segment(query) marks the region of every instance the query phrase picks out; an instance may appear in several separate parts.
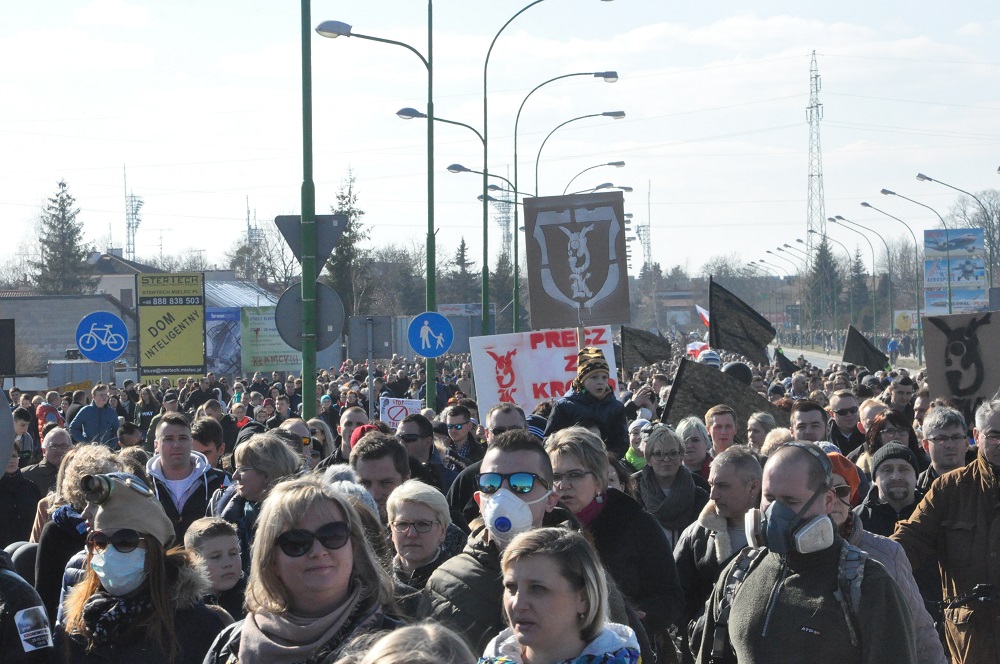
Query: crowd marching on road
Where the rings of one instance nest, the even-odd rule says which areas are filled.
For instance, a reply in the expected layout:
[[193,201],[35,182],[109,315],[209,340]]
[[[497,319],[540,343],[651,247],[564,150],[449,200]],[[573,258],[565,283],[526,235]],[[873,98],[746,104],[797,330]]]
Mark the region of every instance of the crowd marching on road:
[[[714,349],[701,352],[698,362],[740,380],[773,406],[747,417],[730,404],[716,402],[702,412],[668,411],[684,344],[674,344],[674,357],[613,376],[601,349],[579,348],[576,378],[567,393],[528,411],[505,401],[480,412],[469,355],[444,355],[430,377],[418,359],[393,356],[373,366],[349,360],[315,375],[194,376],[145,384],[97,385],[88,393],[9,393],[16,441],[0,489],[0,662],[334,663],[689,663],[998,664],[1000,653],[1000,401],[984,401],[970,423],[947,399],[930,400],[925,371],[875,371],[840,362],[815,367],[802,356],[788,373]],[[432,383],[440,407],[408,415],[393,428],[367,414],[380,397],[420,399]],[[316,417],[301,419],[303,380],[316,381]]]

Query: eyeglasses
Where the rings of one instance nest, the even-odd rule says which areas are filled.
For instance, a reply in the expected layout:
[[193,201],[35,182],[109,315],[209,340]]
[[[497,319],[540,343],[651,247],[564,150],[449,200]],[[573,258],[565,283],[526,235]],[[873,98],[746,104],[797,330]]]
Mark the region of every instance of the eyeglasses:
[[588,475],[595,474],[591,471],[581,470],[573,470],[566,473],[553,473],[553,484],[572,485],[581,480]]
[[988,431],[983,433],[984,438],[988,441],[992,443],[996,443],[1000,442],[1000,431]]
[[413,443],[418,441],[422,437],[418,434],[403,434],[397,436],[401,442],[406,443]]
[[451,430],[460,430],[468,424],[469,424],[468,420],[467,422],[452,424],[446,424],[447,428]]
[[495,427],[489,430],[494,437],[498,436],[509,431],[513,431],[523,429],[520,427],[512,426],[510,427]]
[[[886,428],[882,430],[881,435],[885,436],[901,438],[907,436],[909,432],[905,429],[893,428]],[[1000,438],[1000,434],[998,434],[998,438]]]
[[656,461],[660,461],[666,459],[672,461],[679,459],[683,454],[679,451],[674,451],[668,452],[660,451],[650,453],[650,458]]
[[390,524],[394,532],[403,534],[408,532],[411,527],[418,533],[424,534],[429,533],[433,526],[440,523],[439,521],[421,520],[416,521],[395,521]]
[[322,526],[314,532],[301,529],[294,529],[281,534],[277,537],[276,542],[283,553],[290,557],[300,557],[309,552],[312,548],[314,540],[318,540],[323,547],[330,550],[340,549],[349,541],[350,533],[350,525],[345,521],[333,521]]
[[853,493],[852,488],[848,485],[838,485],[833,487],[834,492],[838,498],[845,500],[849,499]]
[[528,494],[533,490],[536,480],[548,490],[548,484],[541,478],[533,473],[525,472],[517,472],[508,474],[498,473],[481,473],[477,475],[477,481],[480,491],[485,494],[492,494],[499,491],[505,479],[512,492],[520,494]]
[[833,411],[836,415],[845,416],[858,413],[860,407],[856,406],[838,409]]
[[[942,444],[952,442],[958,443],[959,442],[968,442],[968,438],[963,435],[956,435],[952,436],[940,436],[928,437],[927,440],[935,444]],[[997,437],[1000,437],[999,433]]]
[[136,531],[131,529],[122,529],[110,536],[102,531],[92,531],[88,536],[86,542],[86,547],[89,553],[102,552],[106,550],[109,544],[121,553],[129,553],[135,550],[138,546],[140,541],[147,539]]

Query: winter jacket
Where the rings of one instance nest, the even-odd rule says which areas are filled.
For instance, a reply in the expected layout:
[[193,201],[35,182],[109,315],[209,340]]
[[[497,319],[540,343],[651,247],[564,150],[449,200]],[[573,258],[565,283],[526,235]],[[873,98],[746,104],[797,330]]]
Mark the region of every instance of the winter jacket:
[[[588,643],[579,655],[559,664],[636,664],[640,661],[639,645],[633,630],[627,626],[615,623],[606,623],[603,629],[593,640]],[[507,628],[489,642],[482,657],[478,660],[478,664],[523,664],[521,648],[515,637],[512,629]]]
[[53,639],[48,616],[38,595],[28,582],[15,573],[9,554],[0,550],[0,653],[5,664],[48,664],[56,661]]
[[863,522],[868,532],[888,537],[894,533],[897,521],[908,519],[925,494],[918,489],[915,493],[915,501],[898,513],[890,504],[881,501],[878,487],[873,483],[863,502],[857,507],[853,511]]
[[[990,584],[1000,589],[1000,491],[997,468],[981,454],[975,461],[964,467],[944,474],[931,487],[908,519],[898,523],[892,538],[902,545],[913,568],[917,573],[928,558],[936,555],[940,565],[944,598],[955,598],[971,591],[976,584]],[[997,637],[997,626],[1000,622],[1000,603],[974,601],[966,605],[945,610],[945,629],[948,648],[955,664],[995,664],[1000,661],[1000,641]]]
[[636,481],[636,499],[642,507],[656,518],[666,535],[672,548],[685,528],[695,521],[708,500],[708,492],[695,484],[692,473],[682,464],[678,470],[668,496],[664,498],[663,491],[656,482],[652,467],[647,465],[643,470],[633,476]]
[[549,417],[544,434],[546,438],[552,434],[586,420],[592,420],[598,424],[601,436],[607,449],[618,458],[623,457],[629,447],[626,418],[624,405],[612,393],[601,400],[585,391],[580,391],[560,398],[556,403]]
[[35,484],[23,476],[19,469],[12,473],[0,476],[0,548],[4,548],[15,542],[23,541],[27,542],[30,536],[37,505],[41,498],[41,493]]
[[[834,544],[823,550],[810,554],[766,552],[746,576],[733,601],[728,624],[729,639],[735,656],[723,661],[744,664],[913,664],[916,660],[915,640],[911,615],[906,601],[895,582],[881,564],[869,558],[864,565],[860,607],[856,615],[859,644],[852,643],[848,620],[840,602],[835,595],[842,541],[837,537]],[[698,664],[710,663],[720,598],[724,591],[729,568],[735,560],[721,574],[706,607],[705,626],[696,656]]]
[[47,460],[43,458],[43,460],[36,464],[22,469],[23,476],[37,486],[42,496],[44,496],[55,489],[58,472],[58,466],[50,465]]
[[[174,612],[174,632],[180,647],[175,663],[202,662],[215,638],[224,629],[224,622],[218,613],[206,607],[202,598],[208,586],[208,580],[203,570],[185,559],[180,563],[174,558],[167,561],[167,572],[171,593],[171,607]],[[167,652],[158,647],[154,639],[148,638],[145,629],[129,630],[109,643],[102,643],[88,652],[82,635],[68,635],[62,626],[56,626],[57,648],[64,649],[66,664],[115,663],[134,662],[144,664],[164,664],[168,662]]]
[[634,499],[614,489],[608,489],[603,509],[590,525],[589,532],[602,563],[625,597],[640,611],[646,613],[643,622],[648,634],[657,633],[666,628],[678,618],[683,607],[683,596],[668,541],[655,518],[643,510]]
[[43,429],[50,422],[55,422],[60,427],[64,427],[65,422],[63,417],[56,407],[44,402],[37,407],[35,414],[38,426],[38,440],[44,439]]
[[198,408],[206,402],[216,397],[209,391],[204,391],[199,388],[188,393],[181,406],[181,410],[187,413],[192,414],[196,412]]
[[117,451],[117,432],[119,425],[117,410],[109,405],[100,408],[93,404],[81,408],[71,423],[69,431],[73,440],[78,443],[100,442],[114,451]]
[[932,618],[925,607],[924,602],[913,576],[911,567],[901,546],[889,538],[866,531],[860,518],[855,518],[853,531],[848,539],[849,543],[868,553],[869,557],[881,563],[899,587],[912,614],[916,641],[917,664],[948,664],[949,660],[946,655]]
[[191,451],[192,474],[196,476],[181,497],[181,503],[178,507],[164,481],[160,456],[156,455],[147,463],[146,472],[153,481],[153,490],[167,515],[173,523],[176,537],[174,545],[182,544],[187,529],[194,521],[208,514],[209,501],[216,490],[223,486],[228,477],[222,470],[212,468],[202,453]]
[[76,554],[84,549],[87,529],[86,522],[72,508],[64,507],[56,510],[52,519],[42,529],[35,561],[35,587],[41,597],[49,616],[56,617],[61,591],[61,584],[67,563]]

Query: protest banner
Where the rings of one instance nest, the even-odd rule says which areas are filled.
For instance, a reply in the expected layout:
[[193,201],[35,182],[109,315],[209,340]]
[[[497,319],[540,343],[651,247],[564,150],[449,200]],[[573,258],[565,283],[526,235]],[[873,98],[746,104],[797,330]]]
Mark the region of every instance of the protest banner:
[[256,372],[294,372],[301,367],[301,355],[282,340],[275,324],[275,306],[267,307],[242,307],[240,328],[241,344],[241,365],[244,374],[251,375]]
[[419,414],[422,409],[422,402],[418,399],[403,399],[387,397],[381,397],[379,411],[380,415],[379,419],[384,423],[394,430],[398,427],[399,422],[409,415],[414,414]]
[[142,377],[205,373],[205,305],[203,273],[143,273],[136,275],[136,289],[138,309],[138,358],[139,372]]
[[[471,338],[470,342],[479,411],[483,417],[498,402],[511,402],[517,404],[529,414],[540,402],[567,394],[576,376],[578,345],[577,329],[558,329]],[[617,374],[611,328],[607,326],[586,327],[584,345],[602,349],[609,366],[609,376],[614,384]]]
[[973,427],[975,410],[983,401],[994,398],[1000,381],[1000,336],[996,328],[999,321],[992,318],[994,312],[924,317],[923,324],[927,381],[931,399],[944,398],[954,404],[963,414],[969,427]]

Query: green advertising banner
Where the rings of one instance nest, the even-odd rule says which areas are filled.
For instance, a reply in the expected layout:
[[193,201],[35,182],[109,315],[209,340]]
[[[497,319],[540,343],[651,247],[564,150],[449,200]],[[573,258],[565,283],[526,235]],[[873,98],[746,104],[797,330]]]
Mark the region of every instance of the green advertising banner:
[[251,375],[255,372],[294,372],[301,368],[301,354],[285,343],[279,335],[275,323],[275,307],[270,307],[244,307],[241,312],[242,370],[244,374]]

